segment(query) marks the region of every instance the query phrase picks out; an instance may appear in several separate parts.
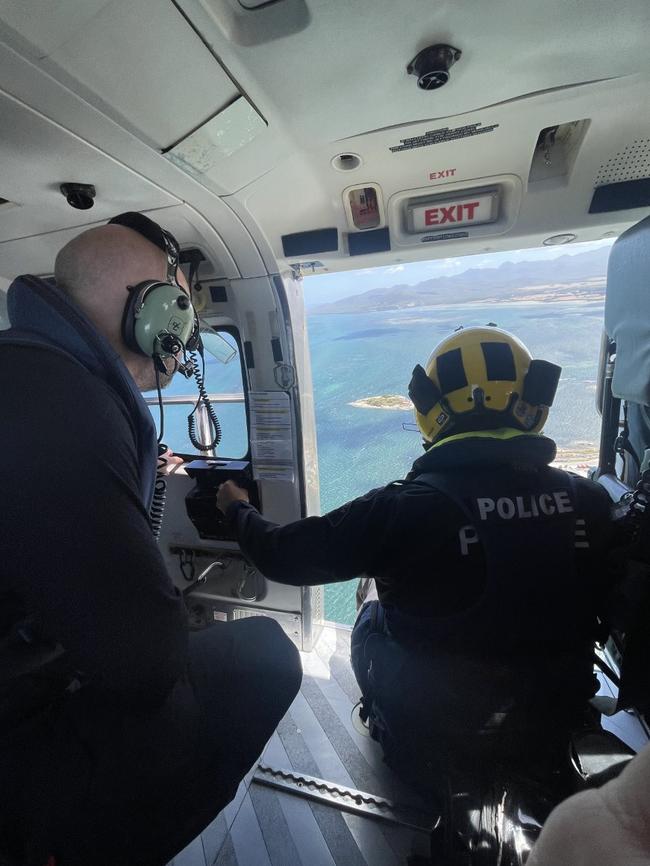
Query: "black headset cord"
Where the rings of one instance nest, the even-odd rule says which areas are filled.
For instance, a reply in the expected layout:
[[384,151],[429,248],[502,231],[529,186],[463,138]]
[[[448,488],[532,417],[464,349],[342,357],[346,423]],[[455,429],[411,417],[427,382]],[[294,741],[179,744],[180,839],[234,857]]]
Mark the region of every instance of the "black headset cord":
[[159,356],[153,359],[156,381],[156,386],[159,409],[159,434],[157,440],[159,447],[162,441],[164,433],[164,412],[163,401],[160,382],[160,371],[158,366]]
[[[193,372],[199,393],[199,397],[192,411],[188,417],[188,435],[193,446],[199,451],[207,452],[216,448],[222,439],[222,431],[220,423],[205,388],[205,360],[203,348],[201,344],[198,349],[201,359],[201,372],[199,368],[197,353],[193,351],[189,353],[193,364]],[[196,420],[195,415],[202,401],[207,411],[214,434],[211,442],[207,444],[200,442],[196,435]]]
[[151,507],[149,513],[152,530],[155,539],[159,540],[165,510],[167,490],[167,480],[165,470],[168,463],[167,458],[163,456],[169,448],[161,442],[158,446],[157,468]]
[[154,359],[155,372],[160,414],[160,432],[158,438],[158,450],[156,474],[154,485],[154,491],[149,513],[151,527],[155,539],[159,541],[163,520],[166,501],[167,483],[165,472],[168,460],[163,456],[169,448],[162,441],[164,430],[164,414],[160,382],[160,372]]

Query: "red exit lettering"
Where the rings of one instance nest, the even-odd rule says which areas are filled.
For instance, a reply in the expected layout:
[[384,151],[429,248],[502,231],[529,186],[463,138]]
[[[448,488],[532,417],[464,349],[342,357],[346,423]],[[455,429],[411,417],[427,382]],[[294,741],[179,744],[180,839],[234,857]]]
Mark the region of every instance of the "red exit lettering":
[[434,180],[441,179],[454,176],[456,172],[457,168],[449,168],[437,171],[433,171],[429,173],[429,180]]
[[445,207],[435,207],[425,210],[424,218],[426,226],[441,225],[448,223],[460,222],[464,220],[473,220],[476,209],[480,206],[480,202],[476,201]]

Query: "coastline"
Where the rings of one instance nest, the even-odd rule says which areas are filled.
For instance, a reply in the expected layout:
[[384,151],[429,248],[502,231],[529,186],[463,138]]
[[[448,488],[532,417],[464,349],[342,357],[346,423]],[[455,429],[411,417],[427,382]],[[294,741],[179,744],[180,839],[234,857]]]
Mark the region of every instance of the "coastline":
[[[586,477],[590,469],[598,465],[599,452],[596,443],[585,442],[567,446],[558,445],[556,458],[551,465],[557,468],[572,472]],[[351,407],[366,409],[413,412],[413,404],[408,398],[401,395],[380,395],[361,399],[348,403]]]
[[399,306],[395,305],[344,310],[321,310],[317,307],[306,307],[306,313],[308,317],[361,315],[370,315],[382,313],[395,313],[424,311],[431,312],[440,308],[459,307],[473,308],[477,307],[498,306],[510,307],[543,306],[551,304],[577,304],[583,306],[605,303],[605,294],[595,294],[588,297],[580,296],[550,296],[527,296],[523,298],[487,298],[478,300],[462,301],[454,303],[442,302],[430,304],[419,303],[415,305],[407,304]]

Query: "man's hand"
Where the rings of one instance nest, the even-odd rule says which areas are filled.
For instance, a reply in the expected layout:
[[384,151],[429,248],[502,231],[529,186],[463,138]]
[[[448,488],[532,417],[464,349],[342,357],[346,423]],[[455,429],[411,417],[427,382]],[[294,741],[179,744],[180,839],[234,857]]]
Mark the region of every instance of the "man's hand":
[[219,487],[217,493],[217,507],[221,512],[225,514],[229,506],[234,502],[238,501],[249,502],[249,496],[246,490],[240,487],[233,480],[228,480]]
[[184,459],[176,455],[169,448],[161,455],[159,455],[158,460],[163,460],[166,462],[158,466],[157,473],[163,475],[168,475],[173,473],[175,467],[184,463]]

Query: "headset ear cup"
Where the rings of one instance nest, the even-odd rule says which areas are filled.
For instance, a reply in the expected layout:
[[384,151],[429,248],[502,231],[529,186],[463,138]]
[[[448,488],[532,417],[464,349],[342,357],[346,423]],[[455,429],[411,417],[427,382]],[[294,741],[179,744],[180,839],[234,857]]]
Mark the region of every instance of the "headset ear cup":
[[128,295],[124,310],[122,321],[122,336],[127,347],[134,352],[149,358],[149,354],[144,351],[138,342],[135,334],[136,318],[136,311],[141,304],[151,288],[159,284],[155,281],[147,281],[128,288]]
[[[178,303],[180,296],[185,300],[186,296],[181,288],[173,284],[150,280],[130,288],[122,319],[122,334],[126,346],[134,352],[148,358],[153,357],[160,347],[156,341],[167,335],[177,338],[179,342],[179,350],[173,350],[172,355],[185,348],[191,351],[200,346],[200,325],[198,317],[190,301],[182,305]],[[189,336],[185,343],[182,338],[189,331]]]
[[442,395],[439,389],[431,379],[427,376],[426,372],[422,366],[418,364],[413,370],[412,377],[408,387],[408,394],[416,409],[421,415],[427,415],[431,410],[441,399]]
[[543,406],[552,407],[562,370],[559,366],[543,360],[536,359],[531,362],[525,377],[522,398],[527,403],[534,406]]

